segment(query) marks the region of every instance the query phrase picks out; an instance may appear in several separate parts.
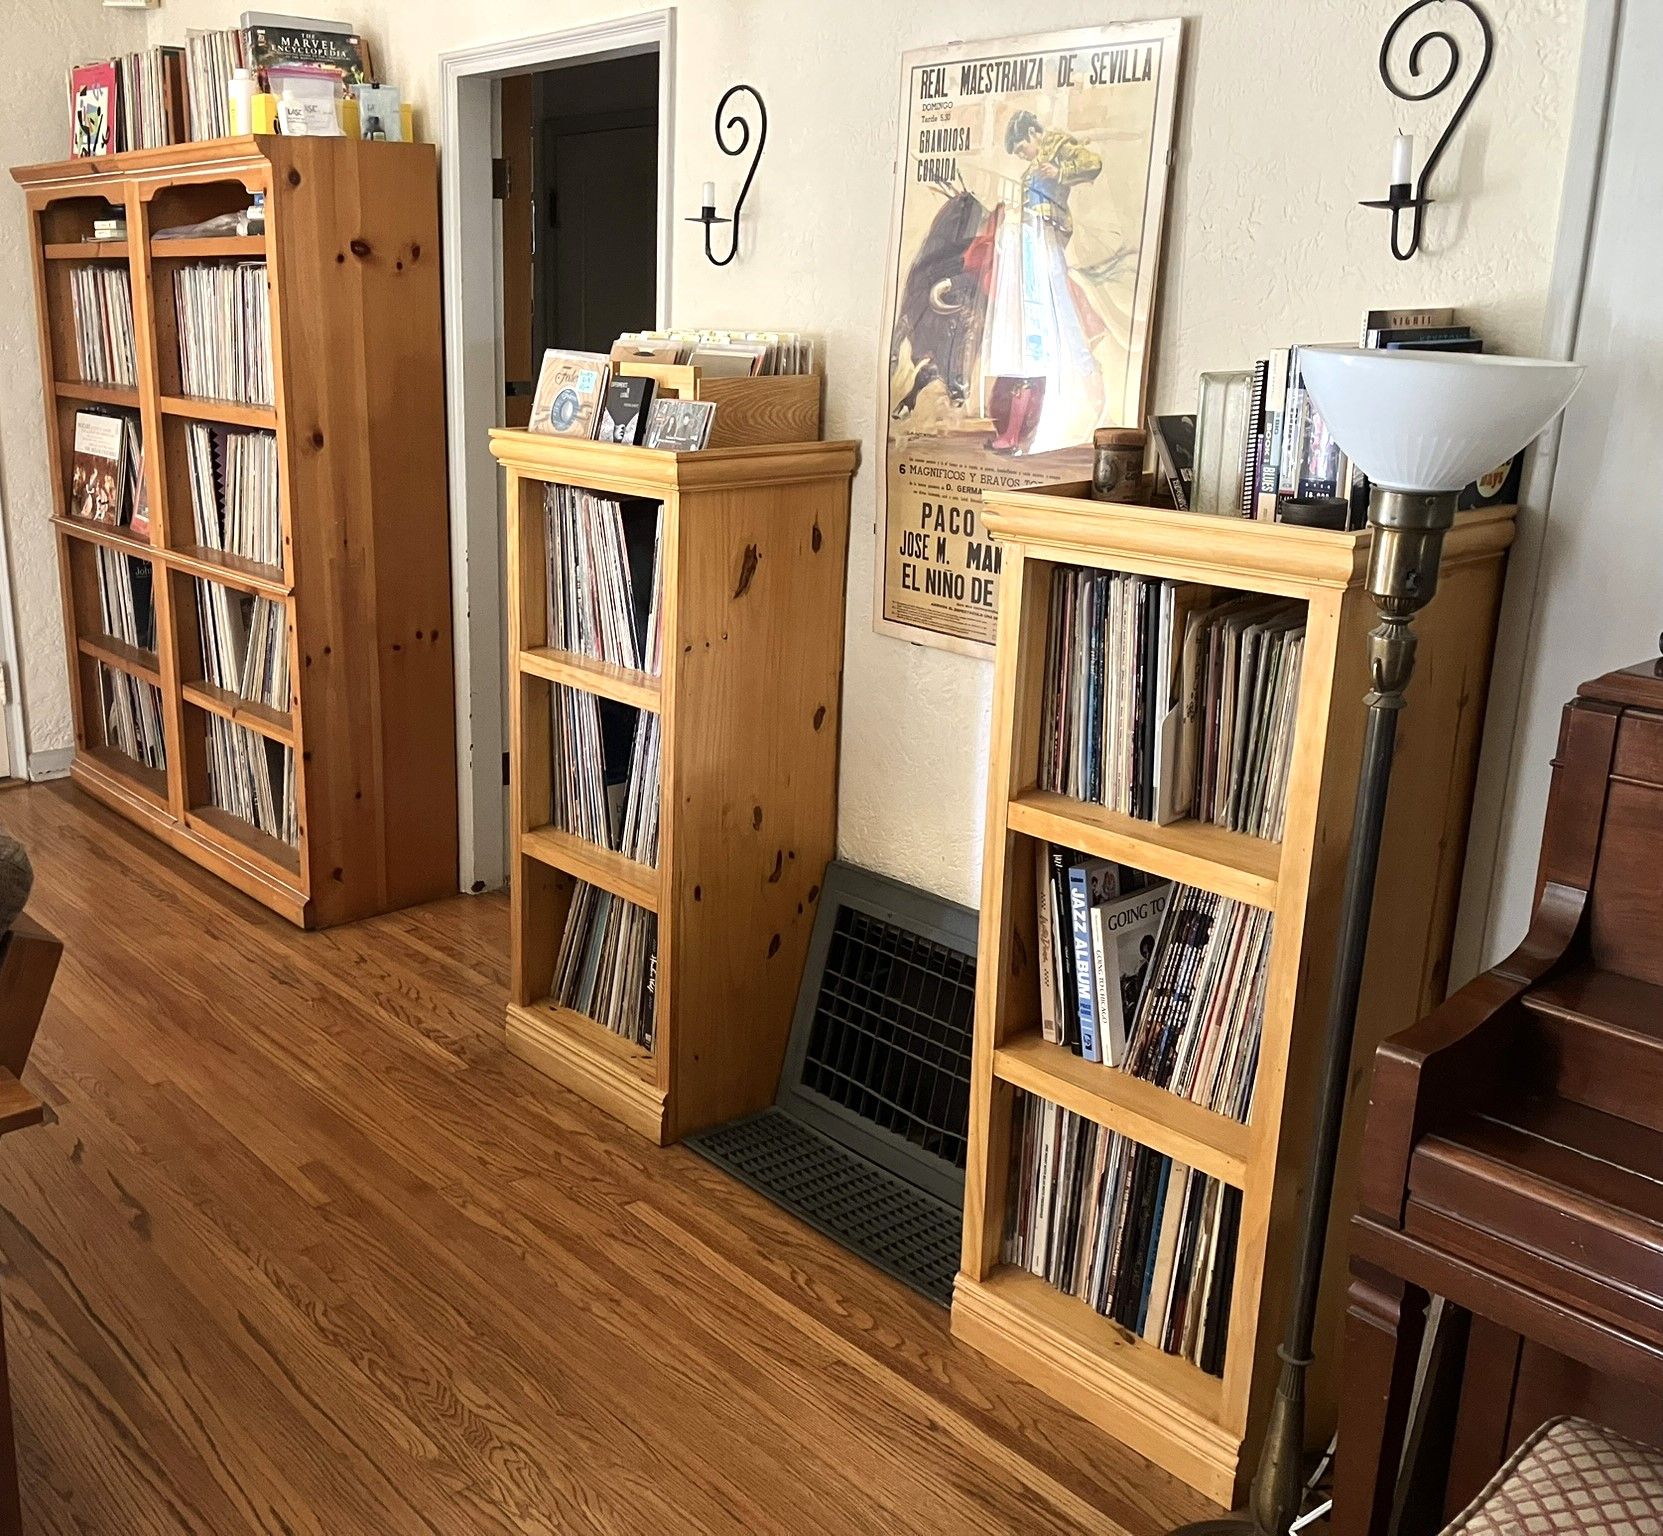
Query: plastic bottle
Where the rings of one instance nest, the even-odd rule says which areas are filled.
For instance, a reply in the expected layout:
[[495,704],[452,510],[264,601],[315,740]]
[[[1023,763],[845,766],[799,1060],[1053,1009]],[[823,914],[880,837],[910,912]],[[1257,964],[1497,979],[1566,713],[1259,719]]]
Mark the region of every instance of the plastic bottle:
[[228,126],[232,136],[248,135],[255,132],[253,104],[257,88],[253,70],[246,68],[236,68],[228,85]]

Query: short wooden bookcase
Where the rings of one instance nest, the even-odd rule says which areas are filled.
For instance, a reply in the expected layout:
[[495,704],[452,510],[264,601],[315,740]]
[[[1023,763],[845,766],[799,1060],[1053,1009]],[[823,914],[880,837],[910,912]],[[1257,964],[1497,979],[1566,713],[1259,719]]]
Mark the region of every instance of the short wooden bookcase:
[[[834,854],[849,491],[858,445],[817,441],[678,454],[501,429],[492,434],[492,450],[506,471],[511,759],[511,975],[506,1037],[511,1049],[649,1138],[662,1143],[762,1108],[774,1097],[825,865]],[[662,676],[628,671],[547,646],[546,490],[566,484],[607,496],[662,504]],[[551,690],[558,684],[661,715],[660,856],[655,869],[551,826]],[[654,1049],[644,1050],[550,998],[552,973],[572,891],[581,879],[657,914]]]
[[[1222,1504],[1245,1492],[1279,1365],[1276,1350],[1292,1275],[1294,1226],[1313,1112],[1314,1081],[1336,937],[1334,930],[1360,756],[1372,605],[1362,587],[1370,537],[1092,502],[1071,484],[1032,492],[988,494],[985,524],[1003,552],[982,897],[964,1256],[953,1308],[953,1331]],[[1307,606],[1307,626],[1284,837],[1278,844],[1190,820],[1162,827],[1036,789],[1051,570],[1058,565],[1104,568],[1296,599]],[[1245,1126],[1043,1039],[1040,1026],[1034,846],[1057,843],[1273,910],[1274,928],[1255,1102]],[[1243,1206],[1223,1377],[1162,1352],[1046,1282],[1002,1262],[1015,1091],[1034,1093],[1242,1190]],[[1377,1040],[1419,1018],[1444,992],[1506,550],[1513,536],[1513,508],[1463,513],[1446,543],[1440,594],[1418,623],[1420,657],[1399,739],[1351,1087],[1359,1097]],[[1340,1270],[1329,1264],[1311,1427],[1325,1441],[1332,1424]],[[1357,1115],[1340,1168],[1336,1210],[1349,1213]]]
[[[61,576],[76,744],[71,776],[83,789],[293,922],[322,927],[456,891],[457,842],[447,503],[445,486],[436,169],[433,146],[262,137],[227,139],[18,169],[32,236],[49,466]],[[197,263],[264,263],[268,283],[275,397],[268,407],[184,395],[173,273]],[[185,434],[197,422],[273,433],[277,445],[283,561],[267,566],[196,545]],[[205,682],[194,587],[198,579],[281,603],[288,617],[291,699],[286,710],[249,702]],[[67,515],[75,416],[84,407],[126,409],[141,421],[151,518],[150,538]],[[300,836],[296,847],[209,803],[206,736],[214,715],[293,750]],[[79,378],[70,280],[76,266],[114,264],[129,273],[137,358],[137,387],[111,388]],[[94,553],[101,544],[150,564],[158,631],[155,651],[133,648],[102,632]],[[160,690],[167,769],[142,764],[105,742],[100,663]],[[265,233],[169,239],[168,232],[247,207],[256,192],[265,196]],[[127,241],[90,241],[95,218],[125,216]]]

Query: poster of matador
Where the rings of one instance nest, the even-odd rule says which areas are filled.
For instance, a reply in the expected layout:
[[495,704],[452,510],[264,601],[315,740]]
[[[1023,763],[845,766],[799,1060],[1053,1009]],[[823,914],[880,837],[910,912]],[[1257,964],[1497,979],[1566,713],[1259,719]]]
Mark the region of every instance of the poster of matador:
[[878,521],[875,622],[881,633],[984,656],[996,637],[998,553],[980,524],[983,492],[1089,478],[1092,432],[1101,425],[1140,426],[1176,93],[1181,23],[1169,19],[910,52],[902,61],[901,135],[886,298],[880,433],[885,461]]

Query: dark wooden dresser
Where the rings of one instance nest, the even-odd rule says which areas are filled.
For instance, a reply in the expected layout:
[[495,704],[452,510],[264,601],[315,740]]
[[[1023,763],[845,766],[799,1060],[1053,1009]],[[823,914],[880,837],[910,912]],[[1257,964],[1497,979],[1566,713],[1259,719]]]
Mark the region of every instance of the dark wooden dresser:
[[[1591,1377],[1649,1396],[1663,1391],[1663,662],[1650,662],[1586,683],[1565,710],[1554,767],[1532,921],[1522,945],[1415,1026],[1383,1044],[1376,1058],[1352,1251],[1334,1529],[1338,1536],[1384,1533],[1389,1523],[1430,1295],[1442,1296],[1480,1328],[1536,1343]],[[1409,1462],[1438,1458],[1455,1436],[1426,1437]]]

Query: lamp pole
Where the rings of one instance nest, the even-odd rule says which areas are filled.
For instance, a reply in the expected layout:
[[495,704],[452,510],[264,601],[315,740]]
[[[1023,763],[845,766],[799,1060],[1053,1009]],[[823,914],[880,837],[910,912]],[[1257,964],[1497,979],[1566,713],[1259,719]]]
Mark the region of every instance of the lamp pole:
[[1393,761],[1397,723],[1414,666],[1416,643],[1412,622],[1435,594],[1444,537],[1453,522],[1458,493],[1393,491],[1377,485],[1371,491],[1369,518],[1373,536],[1366,588],[1376,604],[1379,621],[1369,636],[1371,691],[1366,695],[1367,723],[1340,913],[1338,946],[1326,1021],[1309,1172],[1300,1212],[1294,1287],[1279,1355],[1283,1363],[1246,1512],[1184,1526],[1178,1536],[1235,1536],[1249,1528],[1259,1536],[1283,1536],[1299,1514],[1304,1485],[1305,1404],[1334,1177]]

